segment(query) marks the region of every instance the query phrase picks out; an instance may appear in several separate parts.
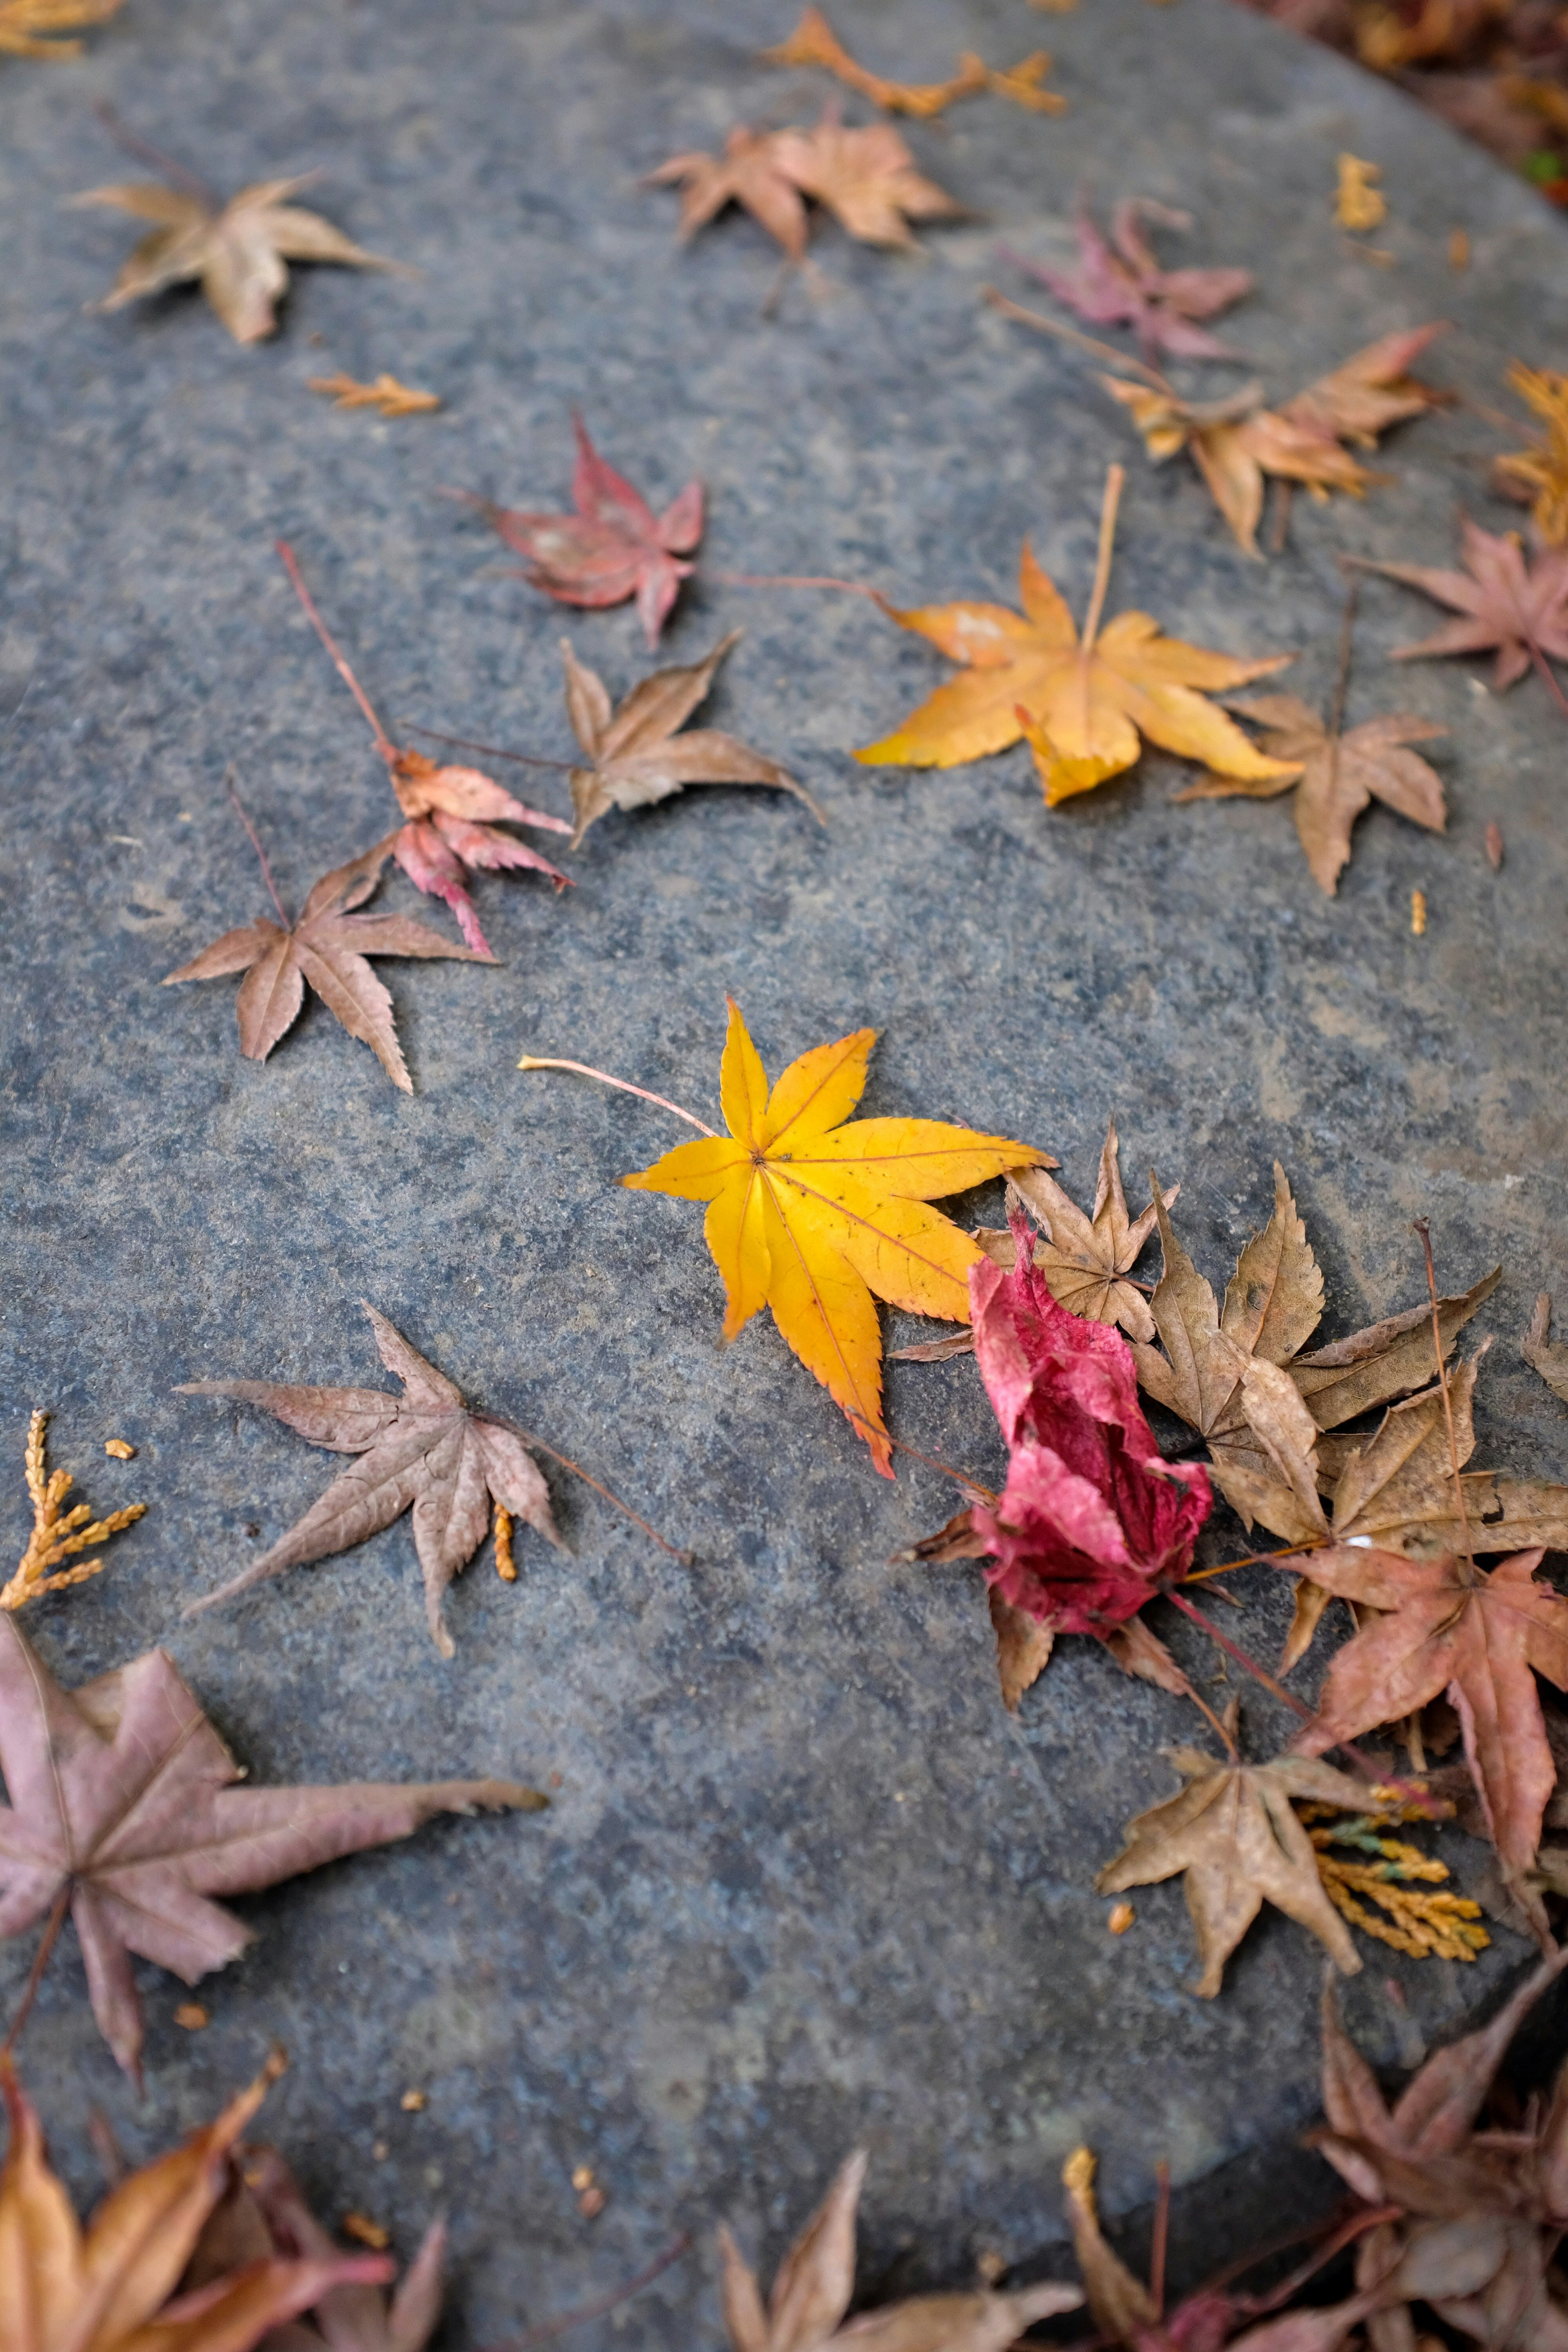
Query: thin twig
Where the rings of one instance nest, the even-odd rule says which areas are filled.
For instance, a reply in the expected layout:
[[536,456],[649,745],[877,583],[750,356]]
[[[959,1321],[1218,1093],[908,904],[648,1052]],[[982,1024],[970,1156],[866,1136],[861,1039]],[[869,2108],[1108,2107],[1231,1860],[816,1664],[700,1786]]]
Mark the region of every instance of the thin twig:
[[127,152],[163,174],[165,178],[216,211],[218,201],[214,191],[185,166],[126,128],[107,100],[100,99],[94,102],[93,112],[111,138]]
[[68,1877],[59,1889],[42,1934],[16,2011],[0,2051],[0,2064],[9,2061],[31,2010],[45,1970],[61,1930],[71,1895],[71,1884]]
[[986,1507],[994,1507],[1000,1499],[996,1494],[965,1474],[937,1458],[929,1456],[893,1436],[884,1429],[877,1427],[864,1412],[855,1408],[845,1407],[846,1414],[852,1423],[858,1423],[879,1440],[952,1481]]
[[1352,579],[1349,583],[1342,625],[1336,680],[1329,726],[1330,735],[1337,741],[1342,725],[1351,671],[1353,629],[1359,595],[1359,581]]
[[569,772],[575,763],[570,761],[520,754],[405,721],[399,723],[409,731],[453,747],[466,749],[493,758],[557,772]]
[[549,1455],[551,1459],[580,1478],[679,1563],[686,1567],[693,1564],[695,1555],[670,1543],[611,1490],[583,1468],[579,1464],[515,1422],[501,1414],[487,1412],[486,1418],[500,1424],[530,1447]]
[[710,575],[717,583],[753,588],[773,588],[828,590],[852,593],[871,601],[887,614],[896,611],[883,593],[860,583],[850,582],[833,576],[753,575],[717,571]]
[[1211,1579],[1215,1576],[1247,1565],[1280,1562],[1297,1554],[1326,1547],[1334,1540],[1331,1535],[1326,1535],[1273,1551],[1257,1552],[1189,1572],[1182,1580],[1184,1585]]
[[1282,553],[1287,543],[1292,504],[1292,483],[1287,478],[1276,478],[1274,485],[1273,518],[1269,541],[1270,551],[1275,554]]
[[350,689],[371,727],[380,753],[391,762],[397,758],[396,748],[389,740],[377,715],[347,661],[328,629],[302,578],[291,547],[280,538],[276,543],[277,551],[305,610],[331,657]]
[[719,1139],[717,1131],[681,1107],[658,1095],[574,1060],[523,1055],[517,1066],[521,1070],[560,1069],[586,1076],[662,1108],[683,1119],[708,1137]]
[[238,795],[233,781],[233,768],[225,776],[226,788],[258,859],[265,881],[283,927],[286,930],[292,929],[291,922],[278,890],[268,861],[257,831]]
[[649,2284],[686,2252],[691,2243],[690,2232],[684,2231],[649,2264],[627,2283],[592,2302],[542,2324],[522,2336],[489,2348],[487,2352],[531,2352],[573,2328],[605,2315]]
[[1464,1491],[1452,1406],[1451,1395],[1443,1344],[1440,1314],[1428,1221],[1424,1215],[1414,1222],[1414,1229],[1421,1240],[1430,1295],[1436,1375],[1442,1397],[1455,1494],[1464,1540],[1464,1550],[1473,1570],[1475,1566],[1474,1547]]
[[1114,366],[1135,370],[1173,400],[1179,397],[1168,379],[1149,364],[1078,331],[1015,302],[996,289],[987,286],[981,289],[982,298],[1004,315],[1057,337]]

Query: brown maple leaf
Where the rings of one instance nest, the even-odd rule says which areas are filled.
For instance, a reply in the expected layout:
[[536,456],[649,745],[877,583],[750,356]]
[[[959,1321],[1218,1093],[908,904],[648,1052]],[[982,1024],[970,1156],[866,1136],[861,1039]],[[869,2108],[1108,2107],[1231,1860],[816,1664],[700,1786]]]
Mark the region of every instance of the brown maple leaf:
[[[75,1481],[64,1469],[47,1470],[46,1450],[47,1412],[37,1410],[31,1415],[25,1455],[26,1481],[34,1513],[34,1528],[15,1572],[0,1591],[0,1612],[16,1612],[41,1594],[68,1589],[96,1575],[107,1563],[103,1555],[84,1562],[78,1556],[94,1544],[104,1542],[142,1517],[148,1507],[142,1502],[122,1507],[97,1521],[88,1505],[79,1502],[66,1512],[61,1507]],[[73,1559],[78,1564],[65,1569],[59,1563]]]
[[1380,1612],[1332,1657],[1314,1720],[1295,1743],[1300,1753],[1314,1756],[1377,1725],[1399,1720],[1446,1691],[1460,1719],[1467,1756],[1505,1875],[1521,1876],[1534,1862],[1545,1808],[1555,1786],[1555,1768],[1542,1722],[1535,1674],[1568,1690],[1568,1602],[1533,1576],[1543,1553],[1539,1546],[1502,1560],[1489,1574],[1466,1557],[1415,1559],[1384,1549],[1352,1549],[1347,1542],[1312,1553],[1311,1580],[1334,1594]]
[[10,2118],[9,2147],[0,2176],[0,2318],[8,2352],[242,2352],[263,2342],[282,2351],[294,2315],[325,2298],[371,2296],[391,2265],[372,2256],[346,2256],[331,2245],[266,2252],[214,2266],[197,2295],[182,2277],[209,2213],[224,2190],[233,2148],[282,2063],[276,2060],[211,2123],[172,2151],[118,2181],[84,2231],[47,2158],[39,2120],[6,2059],[0,2061],[0,2086]]
[[751,214],[781,247],[788,259],[798,263],[805,256],[808,228],[807,210],[798,186],[783,167],[778,152],[779,131],[755,131],[742,124],[729,131],[721,158],[693,150],[674,156],[644,177],[646,185],[679,184],[683,190],[679,236],[683,244],[733,202]]
[[257,1891],[347,1854],[404,1838],[437,1814],[488,1809],[542,1810],[549,1801],[530,1788],[491,1780],[271,1789],[235,1786],[242,1773],[165,1652],[156,1649],[70,1693],[62,1690],[11,1618],[0,1619],[0,1765],[10,1802],[0,1810],[0,1938],[14,1937],[68,1906],[81,1947],[94,2017],[121,2065],[138,2080],[142,2026],[131,1956],[167,1968],[190,1985],[235,1958],[253,1939],[252,1931],[214,1898]]
[[1221,513],[1245,553],[1258,555],[1256,539],[1266,476],[1300,483],[1320,499],[1337,489],[1360,497],[1375,478],[1342,444],[1371,448],[1389,426],[1439,404],[1445,396],[1406,373],[1411,363],[1443,328],[1439,322],[1381,338],[1277,409],[1263,405],[1259,385],[1205,408],[1186,403],[1162,378],[1145,385],[1103,377],[1104,387],[1131,412],[1152,462],[1161,463],[1185,448],[1197,466]]
[[910,250],[916,243],[909,221],[961,217],[965,208],[919,172],[904,139],[890,124],[879,123],[858,128],[844,127],[831,103],[813,130],[787,130],[777,133],[775,154],[781,167],[802,192],[826,206],[853,239],[890,247]]
[[443,1595],[489,1531],[491,1503],[559,1545],[545,1481],[517,1433],[503,1422],[468,1409],[458,1391],[367,1303],[365,1308],[384,1366],[405,1384],[402,1396],[385,1391],[294,1386],[250,1380],[184,1383],[175,1392],[239,1399],[267,1410],[315,1444],[359,1457],[283,1537],[235,1579],[185,1608],[189,1616],[282,1571],[351,1549],[412,1509],[415,1541],[423,1573],[429,1628],[444,1657],[454,1654],[442,1617]]
[[728,2228],[721,2228],[721,2304],[732,2352],[825,2352],[829,2345],[860,2352],[1005,2352],[1036,2321],[1080,2306],[1084,2296],[1074,2285],[1048,2283],[1011,2293],[948,2294],[911,2298],[844,2320],[854,2289],[857,2205],[868,2159],[861,2151],[847,2159],[779,2265],[766,2305],[755,2274]]
[[[184,2277],[185,2292],[195,2293],[245,2264],[307,2259],[324,2266],[342,2260],[339,2248],[313,2216],[283,2158],[271,2147],[242,2145],[232,2150],[226,2189],[205,2224]],[[390,2295],[362,2281],[331,2284],[310,2304],[310,2315],[275,2343],[269,2338],[259,2352],[424,2352],[440,2317],[447,2231],[438,2221],[428,2230],[411,2264]]]
[[165,979],[163,985],[245,972],[236,1006],[243,1055],[264,1061],[298,1017],[308,983],[351,1035],[367,1044],[401,1091],[414,1092],[397,1038],[392,999],[366,960],[376,955],[494,962],[488,951],[451,943],[408,917],[354,913],[374,890],[396,839],[393,837],[315,883],[298,922],[290,923],[274,889],[279,922],[264,917],[223,935]]
[[390,373],[383,373],[371,383],[360,383],[342,372],[330,376],[307,379],[308,390],[332,397],[334,407],[350,410],[374,408],[385,419],[436,412],[443,406],[440,395],[409,388]]
[[1541,552],[1532,568],[1527,564],[1518,534],[1492,534],[1461,517],[1462,571],[1356,559],[1360,566],[1415,588],[1461,614],[1420,641],[1394,649],[1390,658],[1402,659],[1497,650],[1491,686],[1499,692],[1516,683],[1534,663],[1560,702],[1563,698],[1550,667],[1550,658],[1568,658],[1568,547]]
[[35,58],[67,60],[81,55],[85,45],[79,39],[57,37],[77,29],[107,22],[118,14],[125,0],[0,0],[0,53]]
[[[1291,1801],[1300,1798],[1350,1811],[1365,1810],[1366,1784],[1304,1755],[1285,1755],[1258,1768],[1243,1764],[1233,1750],[1228,1759],[1181,1746],[1164,1751],[1187,1782],[1179,1793],[1138,1815],[1128,1824],[1126,1847],[1095,1879],[1098,1893],[1116,1893],[1184,1874],[1186,1898],[1197,1937],[1203,1972],[1193,1990],[1210,1999],[1220,1990],[1224,1966],[1267,1900],[1317,1935],[1343,1973],[1355,1973],[1362,1964],[1350,1935],[1322,1885],[1314,1847]],[[1235,1702],[1226,1727],[1234,1739]]]
[[571,846],[579,846],[587,830],[611,808],[627,810],[654,803],[694,783],[756,784],[784,789],[803,802],[821,824],[826,822],[809,793],[779,764],[725,731],[709,729],[678,732],[710,691],[720,666],[743,632],[731,631],[701,662],[659,670],[635,686],[616,710],[599,675],[579,661],[567,639],[561,642],[568,716],[589,764],[573,767],[570,778],[576,823]]
[[1406,712],[1380,715],[1342,733],[1325,726],[1318,714],[1295,697],[1282,694],[1226,706],[1261,730],[1265,751],[1275,760],[1300,762],[1300,780],[1244,780],[1211,772],[1171,795],[1177,803],[1238,796],[1267,798],[1291,790],[1297,831],[1312,876],[1327,895],[1335,895],[1339,875],[1351,857],[1352,824],[1373,799],[1429,830],[1443,832],[1447,817],[1442,779],[1409,745],[1443,737],[1445,728]]
[[364,250],[315,213],[285,201],[317,176],[308,173],[247,186],[221,206],[191,190],[153,183],[120,184],[87,191],[71,200],[75,205],[112,206],[157,224],[124,263],[110,292],[97,307],[105,312],[176,285],[199,280],[209,302],[234,339],[246,345],[268,337],[276,329],[276,305],[288,289],[289,260],[394,270],[401,266]]
[[1543,1290],[1537,1297],[1530,1324],[1520,1349],[1523,1357],[1561,1399],[1568,1403],[1568,1345],[1551,1341],[1552,1296]]
[[479,509],[505,543],[526,557],[531,568],[521,576],[559,602],[591,609],[607,608],[635,598],[649,647],[654,649],[683,581],[696,567],[687,559],[700,544],[705,521],[701,482],[692,480],[658,518],[632,485],[598,456],[580,415],[573,412],[577,454],[573,483],[574,513],[511,509],[465,492],[456,494]]

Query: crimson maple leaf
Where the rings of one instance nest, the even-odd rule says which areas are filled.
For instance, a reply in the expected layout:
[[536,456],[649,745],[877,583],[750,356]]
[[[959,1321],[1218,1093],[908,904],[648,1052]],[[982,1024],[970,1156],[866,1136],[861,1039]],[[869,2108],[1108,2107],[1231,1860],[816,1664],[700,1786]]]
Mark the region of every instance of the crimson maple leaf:
[[171,1970],[190,1985],[237,1958],[253,1939],[251,1930],[214,1899],[260,1889],[345,1855],[405,1837],[436,1814],[489,1809],[542,1810],[549,1801],[536,1790],[491,1779],[400,1785],[361,1783],[331,1787],[235,1788],[242,1773],[165,1651],[153,1650],[70,1694],[62,1689],[10,1617],[0,1619],[0,1765],[10,1803],[0,1809],[0,1940],[24,1932],[67,1901],[80,1945],[94,2016],[121,2067],[139,2081],[143,2029],[132,1966],[132,1953]]
[[1316,1756],[1379,1725],[1398,1720],[1446,1691],[1460,1719],[1466,1754],[1504,1873],[1519,1876],[1535,1859],[1545,1807],[1557,1779],[1533,1675],[1540,1673],[1560,1689],[1568,1689],[1568,1602],[1533,1575],[1543,1554],[1539,1548],[1502,1559],[1489,1573],[1458,1556],[1419,1561],[1378,1549],[1334,1545],[1310,1554],[1310,1579],[1324,1590],[1380,1612],[1333,1657],[1313,1721],[1294,1744],[1300,1752]]
[[683,580],[696,568],[684,559],[700,545],[704,520],[702,486],[693,479],[657,519],[640,494],[597,454],[580,415],[574,412],[577,453],[573,486],[574,514],[511,509],[466,493],[508,545],[528,558],[531,567],[522,576],[559,602],[588,608],[612,607],[635,596],[649,647],[655,648]]

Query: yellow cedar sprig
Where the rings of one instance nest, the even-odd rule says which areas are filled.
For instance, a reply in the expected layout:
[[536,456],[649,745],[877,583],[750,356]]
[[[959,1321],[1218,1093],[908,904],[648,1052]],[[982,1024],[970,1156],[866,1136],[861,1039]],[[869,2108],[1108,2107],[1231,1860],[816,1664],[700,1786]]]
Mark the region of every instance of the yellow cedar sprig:
[[75,1481],[66,1470],[47,1471],[46,1454],[47,1411],[37,1410],[31,1416],[25,1459],[27,1488],[34,1510],[34,1528],[15,1573],[0,1591],[0,1609],[14,1612],[42,1593],[64,1590],[92,1577],[106,1564],[101,1557],[62,1570],[58,1563],[108,1539],[145,1514],[143,1502],[129,1506],[94,1521],[89,1507],[81,1502],[63,1513],[61,1507]]

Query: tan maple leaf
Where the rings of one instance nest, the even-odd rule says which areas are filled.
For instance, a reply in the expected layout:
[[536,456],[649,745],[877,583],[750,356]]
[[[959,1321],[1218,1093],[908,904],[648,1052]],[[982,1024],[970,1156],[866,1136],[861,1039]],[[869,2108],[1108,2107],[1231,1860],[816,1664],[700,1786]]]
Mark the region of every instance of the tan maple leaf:
[[910,221],[963,216],[964,207],[918,170],[904,139],[890,124],[879,123],[858,128],[845,127],[831,104],[812,130],[785,130],[775,135],[774,154],[780,168],[802,193],[824,205],[853,239],[907,250],[915,245]]
[[250,184],[220,206],[184,189],[154,183],[118,184],[87,191],[71,200],[77,206],[111,206],[156,224],[123,265],[113,288],[97,307],[107,312],[178,284],[199,280],[207,299],[234,339],[245,345],[263,340],[276,330],[276,304],[289,287],[289,261],[320,262],[393,270],[402,266],[366,251],[317,214],[286,202],[317,175],[310,173]]
[[1288,1754],[1258,1768],[1181,1746],[1165,1751],[1187,1784],[1178,1793],[1140,1814],[1128,1825],[1126,1847],[1096,1877],[1098,1893],[1117,1893],[1184,1874],[1186,1900],[1197,1936],[1203,1973],[1193,1990],[1205,1999],[1218,1994],[1226,1964],[1267,1899],[1317,1936],[1343,1973],[1355,1973],[1363,1966],[1349,1933],[1322,1885],[1312,1843],[1292,1801],[1303,1798],[1350,1811],[1365,1806],[1366,1784],[1313,1759]]
[[62,38],[58,36],[110,20],[119,11],[125,0],[0,0],[0,53],[33,58],[68,60],[81,55],[85,44],[79,39]]
[[[1043,1167],[1021,1171],[1008,1180],[1041,1231],[1032,1255],[1058,1302],[1077,1315],[1120,1327],[1132,1339],[1152,1342],[1156,1332],[1147,1298],[1127,1278],[1155,1229],[1156,1213],[1152,1205],[1134,1219],[1129,1213],[1121,1173],[1117,1129],[1111,1118],[1100,1156],[1093,1209],[1086,1215]],[[974,1237],[992,1262],[1006,1269],[1016,1261],[1011,1230],[982,1228]],[[973,1345],[973,1334],[963,1333],[956,1341],[936,1343],[945,1355]],[[1167,1211],[1181,1190],[1177,1184],[1163,1195]],[[925,1351],[903,1351],[916,1360],[925,1360]]]
[[1300,763],[1299,779],[1247,780],[1210,772],[1171,795],[1176,803],[1232,797],[1268,798],[1291,790],[1297,832],[1313,877],[1327,895],[1335,895],[1339,875],[1351,857],[1352,824],[1373,799],[1435,833],[1446,828],[1447,811],[1441,777],[1408,745],[1443,737],[1446,728],[1403,711],[1373,718],[1340,734],[1325,726],[1318,714],[1294,696],[1279,695],[1227,702],[1227,708],[1260,730],[1266,752],[1277,760]]
[[567,708],[574,730],[589,764],[574,767],[570,775],[575,823],[571,846],[579,846],[587,830],[611,808],[627,810],[654,803],[692,784],[756,784],[785,790],[803,802],[821,824],[826,822],[809,793],[778,763],[725,731],[709,729],[678,732],[708,695],[720,667],[742,633],[737,628],[699,663],[665,668],[638,682],[616,710],[600,677],[578,660],[568,640],[561,640]]
[[857,2206],[868,2160],[864,2152],[856,2152],[841,2167],[820,2206],[805,2223],[779,2266],[766,2305],[754,2272],[727,2228],[720,2228],[722,2310],[732,2352],[826,2352],[829,2346],[855,2352],[1004,2352],[1037,2321],[1082,2305],[1082,2293],[1073,2285],[1049,2283],[1010,2293],[947,2294],[910,2298],[844,2321],[854,2290]]
[[750,213],[776,241],[790,260],[798,261],[805,256],[809,219],[800,190],[781,162],[778,144],[781,131],[757,131],[742,125],[729,131],[721,158],[693,150],[671,157],[645,177],[644,185],[679,184],[683,190],[679,236],[684,243],[733,202]]

